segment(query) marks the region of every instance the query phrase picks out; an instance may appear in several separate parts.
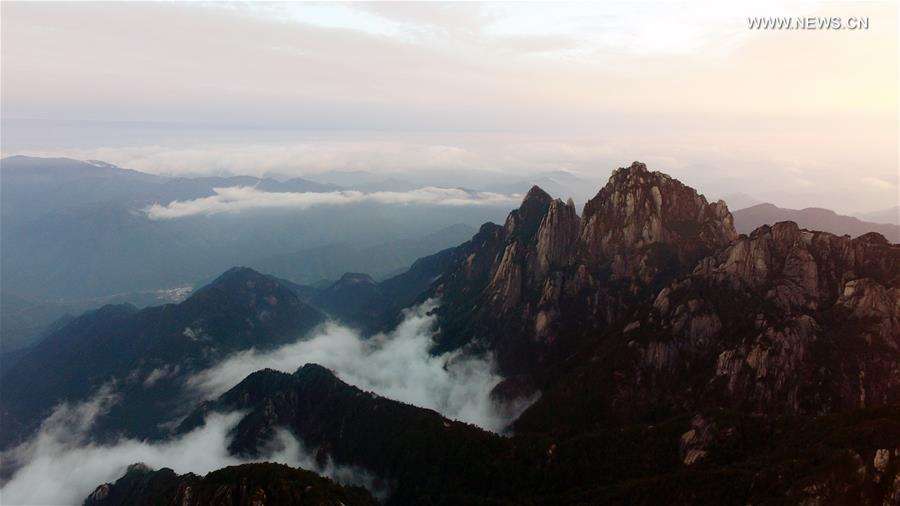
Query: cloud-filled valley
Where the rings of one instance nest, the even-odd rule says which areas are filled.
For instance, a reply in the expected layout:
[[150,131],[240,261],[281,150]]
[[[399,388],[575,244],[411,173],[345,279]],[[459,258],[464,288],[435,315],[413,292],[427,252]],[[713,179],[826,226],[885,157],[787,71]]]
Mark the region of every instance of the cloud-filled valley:
[[[403,321],[392,331],[365,338],[356,331],[333,321],[323,325],[310,337],[270,351],[245,350],[232,355],[211,368],[192,375],[185,384],[189,399],[215,398],[257,370],[268,368],[290,372],[308,363],[317,363],[333,370],[345,382],[392,399],[435,410],[445,416],[500,432],[535,399],[531,397],[505,406],[490,399],[490,390],[503,379],[495,373],[491,357],[466,356],[458,352],[435,355],[430,354],[436,318],[430,314],[437,302],[433,300],[407,310]],[[230,454],[227,448],[233,431],[245,413],[237,412],[210,414],[202,427],[163,441],[145,441],[127,438],[99,442],[91,439],[91,429],[114,405],[128,400],[111,381],[98,388],[90,399],[58,405],[29,440],[3,453],[2,458],[16,470],[0,491],[4,502],[23,504],[69,504],[81,502],[97,485],[119,479],[130,464],[142,463],[154,469],[168,467],[181,474],[189,472],[200,474],[249,461]],[[272,461],[312,470],[340,483],[364,486],[377,495],[384,493],[375,477],[363,469],[320,461],[285,429],[279,429],[263,454],[251,461]]]
[[227,450],[229,435],[242,418],[241,412],[211,414],[202,427],[164,442],[150,442],[124,438],[110,443],[97,443],[89,440],[88,434],[94,422],[104,415],[110,404],[121,401],[109,385],[103,385],[92,398],[79,403],[59,405],[43,423],[38,433],[28,441],[4,453],[2,458],[13,460],[21,466],[0,491],[0,498],[6,504],[78,504],[100,484],[114,481],[123,475],[130,464],[142,463],[153,469],[168,467],[180,474],[188,473],[203,474],[228,466],[254,461],[277,462],[314,471],[341,483],[364,486],[376,492],[373,476],[363,470],[346,466],[338,466],[329,461],[320,465],[304,445],[286,430],[279,430],[267,446],[268,450],[257,459],[245,459],[231,455]]
[[408,309],[403,320],[394,330],[365,339],[354,329],[332,322],[312,337],[269,351],[248,350],[239,352],[215,366],[192,376],[187,386],[203,398],[213,398],[226,391],[252,372],[268,368],[290,373],[306,363],[316,363],[330,369],[345,382],[388,398],[435,410],[447,417],[470,423],[499,433],[535,399],[523,399],[510,405],[501,405],[490,398],[490,391],[503,379],[495,371],[490,357],[468,356],[457,351],[434,356],[430,352],[436,317],[429,314],[437,302],[431,300],[421,305]]
[[[130,439],[122,439],[107,443],[98,443],[90,440],[89,433],[94,424],[113,404],[123,401],[111,383],[100,387],[92,398],[76,403],[63,403],[57,406],[31,439],[3,453],[2,459],[20,466],[8,482],[0,490],[2,502],[8,504],[79,504],[96,486],[119,478],[132,463],[143,463],[153,468],[169,467],[180,473],[192,472],[204,474],[222,467],[242,463],[241,459],[227,454],[227,436],[243,415],[239,412],[212,415],[203,427],[168,441],[155,443]],[[312,462],[295,439],[285,432],[277,435],[271,446],[273,450],[263,459],[294,465],[308,464]]]

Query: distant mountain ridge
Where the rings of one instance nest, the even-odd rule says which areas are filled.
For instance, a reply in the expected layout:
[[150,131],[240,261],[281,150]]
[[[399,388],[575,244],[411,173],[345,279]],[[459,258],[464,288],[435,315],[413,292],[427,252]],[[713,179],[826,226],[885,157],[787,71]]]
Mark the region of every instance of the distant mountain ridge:
[[740,233],[748,234],[760,226],[765,225],[772,225],[781,221],[794,221],[802,228],[825,231],[838,235],[849,235],[854,238],[869,232],[876,232],[884,236],[894,243],[900,242],[900,225],[892,225],[888,223],[875,223],[863,221],[856,217],[841,215],[825,208],[807,208],[799,210],[781,208],[769,203],[763,203],[733,212],[736,230]]
[[153,293],[178,287],[198,287],[234,265],[246,265],[302,283],[335,280],[345,271],[366,271],[380,279],[403,271],[417,258],[457,244],[469,237],[476,226],[506,213],[503,206],[469,206],[450,213],[442,206],[399,206],[364,204],[297,210],[230,213],[171,220],[150,220],[142,210],[152,204],[209,197],[215,187],[242,185],[272,192],[311,192],[332,191],[348,187],[299,178],[280,180],[247,176],[186,178],[151,175],[96,161],[14,156],[0,159],[0,224],[2,296],[0,307],[0,351],[20,350],[34,343],[42,329],[66,313],[78,314],[106,303],[130,302],[141,307],[158,302]]
[[[283,181],[250,176],[202,177],[193,178],[161,176],[124,168],[101,161],[82,161],[66,158],[42,158],[17,155],[0,159],[0,176],[9,187],[2,193],[6,202],[2,208],[14,218],[24,210],[31,213],[74,206],[126,201],[136,206],[149,205],[158,202],[168,203],[174,200],[184,200],[210,196],[214,187],[245,186],[255,186],[261,190],[277,192],[320,192],[342,190],[341,186],[319,183],[301,178],[295,178]],[[36,205],[46,205],[43,209]]]
[[870,222],[887,224],[900,225],[900,205],[886,209],[867,213],[858,214],[858,217],[863,220]]

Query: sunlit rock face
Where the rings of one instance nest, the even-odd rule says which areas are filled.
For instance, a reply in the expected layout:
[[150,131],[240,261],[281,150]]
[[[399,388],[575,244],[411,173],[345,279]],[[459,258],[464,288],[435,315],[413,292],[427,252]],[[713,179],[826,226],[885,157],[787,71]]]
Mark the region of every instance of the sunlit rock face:
[[[525,384],[546,394],[520,421],[518,427],[547,429],[562,424],[568,402],[592,406],[589,413],[573,406],[582,424],[605,415],[629,421],[662,410],[692,410],[715,405],[755,413],[824,413],[882,404],[900,397],[900,248],[874,233],[855,238],[801,229],[793,221],[760,227],[749,235],[738,235],[725,203],[709,203],[702,195],[675,179],[637,163],[615,170],[607,183],[578,216],[573,206],[534,187],[502,227],[492,228],[489,242],[482,237],[463,247],[469,252],[432,287],[441,296],[439,344],[448,347],[492,350],[502,372],[516,388],[503,384],[496,391],[522,391]],[[475,265],[484,276],[481,283],[458,283],[462,279],[474,280]]]
[[[693,189],[663,173],[649,171],[644,163],[634,162],[630,167],[617,169],[603,189],[586,204],[583,215],[584,227],[580,238],[586,254],[586,260],[600,261],[621,255],[625,257],[650,244],[661,243],[674,246],[681,260],[689,260],[704,251],[710,251],[728,244],[736,238],[733,220],[724,202],[710,203]],[[620,270],[620,276],[639,268],[632,262],[632,268]]]
[[[501,369],[510,375],[529,374],[549,366],[561,356],[571,353],[587,336],[623,322],[634,297],[646,296],[645,291],[727,245],[737,237],[725,203],[708,203],[702,195],[665,174],[649,171],[644,164],[637,162],[613,172],[606,186],[587,203],[580,217],[572,201],[556,200],[536,186],[524,197],[521,207],[511,212],[503,228],[497,228],[490,247],[474,248],[479,236],[468,248],[474,250],[447,273],[432,293],[446,296],[446,302],[438,311],[443,317],[443,343],[491,348],[496,352]],[[487,268],[487,282],[475,287],[458,283],[476,265]]]

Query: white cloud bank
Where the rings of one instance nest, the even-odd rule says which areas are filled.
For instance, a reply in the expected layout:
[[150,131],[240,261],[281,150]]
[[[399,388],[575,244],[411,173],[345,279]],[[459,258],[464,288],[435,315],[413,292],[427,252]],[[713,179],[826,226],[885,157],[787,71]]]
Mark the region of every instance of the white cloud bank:
[[452,352],[436,356],[429,353],[433,343],[435,316],[430,313],[437,303],[433,300],[408,310],[402,323],[393,331],[366,339],[352,329],[332,323],[313,337],[266,352],[249,350],[237,353],[214,367],[196,375],[189,380],[189,387],[208,398],[220,395],[252,372],[265,368],[290,372],[307,363],[317,363],[332,370],[343,381],[388,398],[435,410],[447,417],[467,422],[499,433],[537,398],[526,398],[503,406],[490,398],[490,392],[502,379],[494,370],[491,357],[474,357]]
[[[20,467],[0,491],[0,503],[8,505],[19,504],[80,504],[97,486],[120,479],[130,464],[143,463],[154,469],[168,467],[180,474],[191,472],[202,475],[223,467],[249,462],[229,454],[227,447],[230,432],[244,415],[240,412],[210,414],[202,427],[168,441],[154,443],[124,438],[109,444],[98,444],[87,439],[91,426],[119,399],[109,384],[100,388],[94,397],[79,404],[60,404],[46,420],[33,438],[17,447],[3,453],[2,458]],[[335,465],[329,461],[322,465],[286,430],[279,430],[267,450],[257,461],[277,462],[314,471],[342,483],[363,486],[372,489],[375,481],[370,474],[357,468]]]
[[[313,337],[264,353],[252,349],[239,352],[215,366],[191,377],[186,384],[189,389],[205,398],[213,398],[234,386],[252,372],[265,368],[290,372],[307,363],[317,363],[331,369],[345,382],[386,397],[437,411],[447,417],[470,423],[500,433],[537,397],[525,398],[506,404],[497,403],[490,398],[490,392],[502,379],[494,370],[491,357],[474,357],[455,352],[434,356],[429,351],[433,344],[435,316],[429,313],[437,306],[433,300],[407,310],[403,321],[393,331],[366,339],[347,327],[331,323]],[[164,442],[150,442],[127,439],[101,444],[90,440],[89,435],[94,423],[121,399],[111,384],[106,384],[92,398],[80,403],[59,405],[30,440],[0,455],[3,460],[18,470],[0,490],[0,504],[78,504],[100,484],[114,481],[123,475],[130,464],[143,463],[154,469],[168,467],[180,474],[191,472],[201,475],[226,466],[249,462],[228,453],[229,434],[244,414],[238,412],[208,415],[204,426]],[[255,461],[271,461],[311,470],[341,483],[363,486],[379,496],[386,492],[373,475],[358,467],[319,463],[303,444],[285,430],[280,430]]]
[[383,191],[369,193],[356,191],[312,192],[268,192],[245,186],[223,188],[214,188],[215,195],[186,201],[174,201],[165,205],[155,204],[144,209],[148,217],[155,220],[173,219],[196,215],[209,215],[223,213],[232,213],[255,209],[306,209],[316,206],[328,205],[332,206],[361,203],[372,203],[402,205],[419,204],[450,206],[493,205],[506,205],[516,203],[520,196],[486,192],[476,192],[453,188],[426,187],[405,192]]

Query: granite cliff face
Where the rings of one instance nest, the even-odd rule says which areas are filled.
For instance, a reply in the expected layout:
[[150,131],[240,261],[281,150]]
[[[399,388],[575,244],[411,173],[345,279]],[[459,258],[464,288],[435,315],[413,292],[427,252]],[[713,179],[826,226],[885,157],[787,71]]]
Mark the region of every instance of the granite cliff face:
[[689,264],[705,253],[726,245],[737,237],[732,218],[724,202],[708,203],[704,197],[691,188],[663,173],[649,172],[644,164],[636,162],[629,167],[615,170],[608,183],[585,207],[583,214],[585,224],[581,238],[586,261],[596,263],[611,259],[618,267],[615,274],[619,276],[640,272],[640,263],[628,258],[650,244],[665,244],[673,247],[680,261]]
[[613,172],[606,186],[587,203],[580,217],[572,203],[552,198],[536,186],[526,196],[520,208],[511,212],[503,228],[485,226],[472,242],[461,247],[469,251],[433,288],[432,294],[443,296],[444,304],[438,311],[442,321],[442,344],[452,347],[461,345],[494,350],[504,374],[533,378],[576,350],[588,336],[622,323],[637,301],[647,298],[652,291],[678,274],[693,267],[702,258],[726,246],[737,237],[725,203],[708,203],[702,195],[665,174],[648,171],[644,164],[638,162]]
[[748,236],[736,234],[730,214],[723,202],[709,203],[694,190],[637,162],[617,170],[579,217],[572,206],[533,188],[503,227],[485,226],[473,242],[460,247],[468,252],[433,286],[431,293],[442,296],[440,341],[446,348],[491,349],[508,380],[496,390],[501,397],[539,388],[545,396],[516,423],[519,430],[582,430],[608,418],[629,422],[712,407],[734,409],[750,413],[819,414],[887,404],[900,399],[900,247],[872,232],[855,239],[801,229],[792,221],[761,227]]

